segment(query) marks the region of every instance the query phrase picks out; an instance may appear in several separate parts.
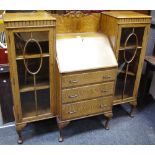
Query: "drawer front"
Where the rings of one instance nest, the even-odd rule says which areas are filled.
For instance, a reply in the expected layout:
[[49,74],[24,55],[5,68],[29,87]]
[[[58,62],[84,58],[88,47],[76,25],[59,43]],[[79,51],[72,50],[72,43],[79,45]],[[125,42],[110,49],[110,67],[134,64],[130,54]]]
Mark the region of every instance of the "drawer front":
[[63,75],[62,78],[62,88],[65,88],[70,87],[83,85],[95,83],[102,82],[110,81],[115,79],[116,75],[116,69],[113,69],[109,70],[101,71],[91,72],[79,74],[69,75]]
[[107,111],[111,111],[112,109],[112,96],[107,96],[109,97],[102,97],[95,99],[79,102],[68,104],[66,104],[62,105],[62,118],[63,120],[72,119],[80,117],[82,117],[95,114]]
[[109,83],[97,84],[87,86],[79,87],[75,88],[67,89],[62,90],[62,103],[65,103],[79,101],[85,99],[89,99],[93,98],[100,97],[113,94],[113,92],[114,82],[107,82]]

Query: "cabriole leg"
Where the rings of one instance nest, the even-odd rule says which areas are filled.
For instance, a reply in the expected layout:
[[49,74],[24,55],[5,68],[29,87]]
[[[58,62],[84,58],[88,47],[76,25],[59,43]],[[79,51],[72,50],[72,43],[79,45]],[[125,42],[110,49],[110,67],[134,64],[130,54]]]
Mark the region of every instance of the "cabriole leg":
[[21,131],[17,131],[18,137],[18,141],[17,139],[18,144],[22,144],[23,143],[22,134],[21,136]]
[[59,130],[59,137],[58,141],[61,142],[63,142],[64,138],[63,133],[63,128],[67,126],[70,122],[69,121],[65,122],[61,122],[57,117],[57,122]]
[[63,142],[64,139],[63,134],[63,129],[59,123],[59,137],[58,141],[61,142]]
[[109,124],[111,118],[107,118],[106,122],[105,123],[105,129],[108,130],[110,129]]
[[104,114],[106,117],[106,121],[104,126],[106,130],[109,130],[110,128],[109,123],[113,115],[111,114],[113,113],[107,113],[109,114]]
[[18,138],[17,142],[18,144],[22,144],[23,143],[22,134],[21,133],[23,129],[26,125],[27,124],[22,123],[24,124],[17,124],[16,127],[17,135],[18,133]]
[[136,105],[131,105],[131,109],[129,114],[131,118],[132,117],[133,119],[136,109]]

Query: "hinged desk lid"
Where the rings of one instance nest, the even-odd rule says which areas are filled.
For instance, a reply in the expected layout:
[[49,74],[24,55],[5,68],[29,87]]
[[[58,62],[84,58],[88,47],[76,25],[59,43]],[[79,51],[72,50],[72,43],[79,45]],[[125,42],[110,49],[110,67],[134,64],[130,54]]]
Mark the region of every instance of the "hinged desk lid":
[[117,66],[117,62],[114,54],[108,39],[107,36],[98,34],[96,33],[88,34],[84,33],[86,34],[76,34],[61,36],[57,36],[56,46],[57,54],[57,59],[60,72],[63,73],[79,71],[95,69],[106,68],[111,67],[115,67]]

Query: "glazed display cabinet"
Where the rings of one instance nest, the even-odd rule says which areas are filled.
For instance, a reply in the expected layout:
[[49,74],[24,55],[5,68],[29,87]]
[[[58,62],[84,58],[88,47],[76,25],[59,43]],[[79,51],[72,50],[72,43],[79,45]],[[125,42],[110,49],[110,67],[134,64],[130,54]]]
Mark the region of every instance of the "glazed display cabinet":
[[7,38],[8,49],[10,69],[12,88],[14,104],[14,112],[16,123],[16,129],[19,137],[18,144],[23,142],[21,134],[21,130],[25,127],[27,123],[40,120],[45,119],[51,118],[55,116],[55,112],[54,83],[55,49],[55,18],[48,14],[44,12],[37,12],[33,13],[6,13],[4,16],[4,21]]
[[107,24],[103,24],[102,29],[104,33],[108,35],[110,41],[116,56],[118,63],[117,81],[116,82],[115,95],[113,103],[113,105],[121,104],[126,103],[130,103],[132,106],[130,114],[132,117],[132,113],[134,109],[137,104],[137,97],[140,79],[144,60],[145,53],[147,42],[149,30],[150,28],[151,16],[145,15],[138,13],[130,11],[110,11],[102,14],[102,23],[106,23]]

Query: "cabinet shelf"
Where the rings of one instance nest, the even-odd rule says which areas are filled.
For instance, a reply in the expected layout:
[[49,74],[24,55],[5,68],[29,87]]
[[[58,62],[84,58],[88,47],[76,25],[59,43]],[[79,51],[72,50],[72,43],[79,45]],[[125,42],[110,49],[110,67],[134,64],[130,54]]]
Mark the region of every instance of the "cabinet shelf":
[[[44,53],[42,54],[29,54],[25,55],[25,59],[31,59],[43,57],[49,57],[50,56],[49,53]],[[24,56],[22,55],[18,55],[16,58],[16,60],[23,60],[24,58]]]
[[20,87],[20,89],[19,89],[21,93],[26,92],[35,91],[33,90],[38,90],[49,89],[50,88],[49,83],[50,82],[46,82],[42,83],[36,84],[36,86],[35,88],[33,84],[31,84]]
[[[129,50],[131,50],[136,48],[136,47],[135,45],[129,45],[131,46],[127,46],[126,48],[124,46],[120,46],[119,50],[122,51],[126,50],[124,49]],[[142,49],[142,46],[138,46],[137,48],[140,49]]]
[[114,99],[115,101],[119,100],[123,100],[121,101],[126,100],[132,98],[132,96],[127,95],[129,94],[124,94],[123,98],[122,99],[122,94],[115,94]]
[[32,117],[36,117],[44,115],[51,115],[50,108],[45,108],[47,109],[39,109],[39,111],[38,115],[36,115],[36,111],[34,110],[33,110],[29,112],[24,112],[23,115],[23,119]]
[[[127,75],[136,76],[136,74],[132,72],[128,71],[127,74]],[[122,73],[125,74],[126,72],[122,70],[120,71],[119,69],[118,73]]]

